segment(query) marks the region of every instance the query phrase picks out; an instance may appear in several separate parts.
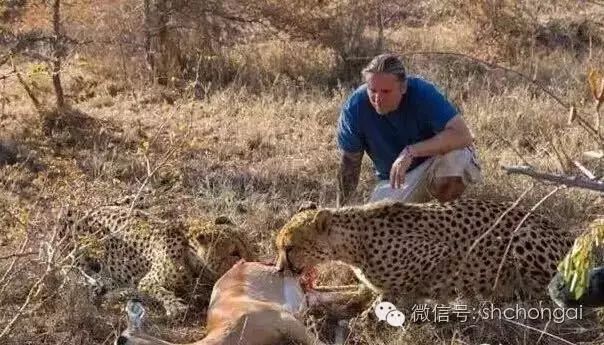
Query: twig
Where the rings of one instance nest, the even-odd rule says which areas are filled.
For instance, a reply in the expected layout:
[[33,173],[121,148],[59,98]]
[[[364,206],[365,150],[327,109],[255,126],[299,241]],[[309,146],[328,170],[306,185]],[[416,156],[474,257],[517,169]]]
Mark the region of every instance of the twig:
[[550,334],[547,331],[548,328],[551,322],[551,320],[548,320],[545,325],[542,331],[542,332],[536,342],[537,345],[540,344],[542,339],[545,334]]
[[3,256],[0,256],[0,260],[3,260],[11,258],[16,258],[33,255],[37,255],[40,253],[36,251],[31,251],[29,252],[15,253]]
[[363,286],[359,284],[353,284],[349,285],[345,285],[327,286],[315,286],[315,287],[311,289],[318,292],[332,292],[351,291],[355,291],[359,289],[359,288]]
[[[552,146],[551,147],[560,166],[560,169],[565,173],[570,170],[568,162],[570,160],[563,150],[558,150],[558,149],[555,142],[555,138],[551,137],[544,136],[548,138],[547,139],[548,143]],[[551,155],[546,149],[546,153],[551,156]],[[530,164],[526,164],[524,165],[530,166]]]
[[585,129],[587,133],[591,135],[600,145],[601,148],[604,148],[604,137],[596,130],[582,117],[578,114],[577,113],[576,118],[576,119],[579,125]]
[[31,59],[43,61],[48,63],[51,62],[52,62],[52,58],[40,53],[35,52],[31,51],[24,51],[19,53],[20,55],[31,58]]
[[[0,279],[0,283],[5,283],[6,279],[13,269],[19,257],[20,256],[15,256],[9,267],[4,273],[2,277]],[[20,250],[19,248],[19,253],[24,253],[26,247],[28,243],[28,238],[26,238],[26,239],[21,246]],[[6,285],[1,289],[0,290],[0,295],[5,290],[6,286]]]
[[530,165],[530,164],[526,159],[514,145],[506,138],[498,134],[495,134],[499,140],[500,140],[506,143],[522,161],[525,165]]
[[514,238],[513,237],[518,231],[522,226],[528,217],[532,215],[535,210],[546,200],[551,196],[564,187],[565,186],[556,186],[553,190],[536,203],[525,215],[520,221],[519,223],[511,234],[507,245],[499,266],[497,272],[493,286],[493,291],[495,291],[501,271],[506,260],[510,248]]
[[29,86],[25,81],[17,69],[11,56],[10,58],[11,64],[14,72],[20,84],[21,84],[32,101],[38,113],[42,113],[43,111],[41,104]]
[[[571,105],[565,102],[546,87],[532,78],[522,73],[509,68],[474,57],[466,54],[454,52],[434,51],[418,51],[398,54],[401,56],[428,55],[445,56],[449,56],[466,59],[483,65],[491,69],[499,69],[512,74],[520,78],[543,92],[553,99],[561,106],[567,110],[570,110]],[[604,147],[604,137],[589,123],[577,111],[576,116],[577,122]],[[347,60],[369,60],[373,57],[363,56],[357,56],[353,57],[348,57]]]
[[[9,333],[12,327],[21,316],[29,303],[32,297],[37,290],[39,286],[43,281],[46,278],[47,274],[44,274],[31,288],[25,301],[17,313],[5,327],[0,334],[0,340]],[[4,282],[13,268],[15,264],[19,257],[14,257],[9,268],[5,273],[0,281]],[[29,241],[29,235],[22,244],[20,249],[20,253],[23,253]],[[8,281],[1,290],[4,291],[8,285]]]
[[587,178],[591,180],[595,180],[596,178],[595,174],[578,161],[574,160],[572,160],[572,162]]
[[12,282],[18,278],[20,274],[31,271],[29,266],[25,265],[21,265],[19,268],[12,271],[10,276],[6,277],[8,278],[3,281],[4,284],[0,290],[0,305],[5,305],[5,301],[7,298],[11,298],[11,296],[10,295],[5,293],[11,282]]
[[602,104],[604,101],[604,78],[601,80],[599,92],[597,96],[596,103],[594,109],[594,122],[595,122],[594,126],[596,130],[597,133],[600,134],[601,124],[600,108]]
[[[175,145],[173,145],[168,151],[158,165],[152,170],[150,170],[150,166],[148,158],[145,152],[145,156],[147,171],[147,175],[141,184],[130,206],[129,217],[134,208],[135,204],[143,190],[151,178],[157,171],[160,167],[161,168],[176,151]],[[167,123],[167,121],[173,118],[179,108],[178,105],[176,109],[171,116],[167,118],[161,123],[159,128],[149,142],[148,147],[151,147],[154,142],[156,141],[159,136],[160,132]],[[184,143],[187,138],[186,134],[183,138],[182,143]]]
[[491,226],[488,230],[475,240],[469,249],[464,259],[464,263],[468,257],[471,252],[482,239],[492,232],[495,227],[499,224],[506,215],[518,206],[520,202],[535,186],[531,186],[531,187],[527,189],[514,201],[510,207],[505,210]]
[[595,191],[604,192],[604,181],[597,181],[584,179],[579,176],[570,176],[558,174],[554,174],[535,171],[531,166],[504,166],[501,168],[509,174],[520,174],[529,176],[538,180],[544,180],[572,187],[576,187]]
[[0,334],[0,339],[4,338],[11,330],[13,326],[19,319],[24,313],[25,309],[30,303],[33,296],[38,294],[38,289],[43,282],[46,278],[51,272],[50,267],[48,267],[46,271],[34,284],[30,290],[25,301],[19,309],[17,313],[5,327]]
[[0,95],[1,101],[2,102],[1,109],[1,114],[0,114],[3,118],[5,115],[5,106],[7,102],[7,99],[5,95],[6,83],[6,78],[9,77],[5,75],[0,78],[2,81],[2,91]]
[[10,215],[17,223],[23,227],[27,227],[27,224],[24,222],[17,216],[14,213],[10,211],[6,205],[2,205],[3,211],[7,213],[6,214]]
[[123,74],[124,81],[127,81],[130,86],[131,94],[132,97],[135,101],[136,103],[137,99],[136,94],[135,94],[132,80],[128,74],[128,73],[125,60],[125,55],[123,47],[123,43],[119,42],[121,66]]
[[[170,158],[178,149],[177,144],[173,144],[160,162],[155,166],[153,170],[147,172],[147,175],[141,185],[138,189],[130,205],[126,218],[129,218],[134,210],[137,201],[144,188],[153,176]],[[87,244],[78,247],[77,245],[61,260],[60,265],[64,265],[67,260],[79,252],[81,252],[92,244]],[[109,233],[97,241],[102,242],[108,239],[112,235],[123,231],[125,227],[130,224],[127,222],[123,222],[119,227],[110,229]],[[182,144],[186,142],[188,138],[188,134],[183,136],[182,141],[178,144]],[[90,235],[94,237],[99,234],[102,230],[101,228]],[[88,216],[85,214],[80,220]]]
[[596,159],[600,159],[604,158],[604,151],[599,151],[595,150],[597,151],[589,151],[583,152],[583,156],[586,158],[591,160]]
[[537,332],[543,335],[545,335],[549,336],[566,344],[571,345],[578,345],[558,336],[552,334],[546,331],[541,330],[528,325],[523,324],[518,322],[503,318],[504,321],[532,330]]
[[198,52],[198,57],[196,69],[195,75],[196,73],[194,84],[194,97],[200,100],[204,98],[201,96],[206,96],[201,94],[201,84],[199,80],[200,78],[200,73],[202,57],[201,53]]
[[7,79],[13,75],[14,73],[15,72],[10,72],[10,73],[0,76],[0,80],[4,80],[3,81]]
[[11,55],[10,53],[8,54],[6,54],[0,57],[0,67],[7,63],[10,59]]
[[[559,103],[559,104],[568,109],[570,106],[562,100],[551,91],[530,77],[522,73],[509,68],[474,57],[466,54],[454,52],[432,51],[417,51],[398,54],[401,56],[427,55],[446,56],[451,56],[466,59],[484,65],[489,68],[503,70],[519,77],[530,84],[538,88],[544,92]],[[347,59],[356,60],[369,59],[372,57],[350,57]]]
[[[160,162],[152,171],[148,173],[146,177],[137,191],[132,201],[126,218],[129,218],[133,211],[134,211],[135,205],[142,191],[152,177],[168,160],[177,150],[176,144],[174,144],[164,156]],[[77,245],[60,261],[59,265],[64,265],[67,260],[72,257],[78,252],[82,253],[84,249],[85,249],[92,244],[88,244],[77,247]],[[130,224],[127,222],[123,222],[120,226],[112,228],[108,233],[108,234],[99,239],[99,242],[102,242],[106,240],[112,235],[123,231],[125,227]],[[101,228],[90,235],[94,237],[99,234],[102,230]],[[184,136],[181,144],[187,141],[187,136]],[[85,214],[80,220],[88,216]]]

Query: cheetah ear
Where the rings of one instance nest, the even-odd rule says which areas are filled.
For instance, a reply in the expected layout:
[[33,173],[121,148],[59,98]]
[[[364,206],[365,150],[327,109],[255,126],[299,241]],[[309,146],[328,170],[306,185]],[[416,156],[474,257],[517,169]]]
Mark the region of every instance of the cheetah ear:
[[234,225],[233,221],[227,216],[225,215],[221,215],[217,217],[216,217],[214,221],[214,224],[217,225]]
[[201,245],[206,245],[210,243],[211,239],[208,233],[199,233],[195,238],[197,242]]
[[328,223],[331,217],[331,213],[327,210],[323,209],[324,210],[319,210],[315,216],[313,221],[316,225],[317,230],[318,234],[325,234],[329,235],[330,231],[329,226],[328,228]]
[[316,203],[315,203],[311,201],[303,201],[299,206],[297,211],[298,213],[303,211],[310,210],[315,210],[318,208]]

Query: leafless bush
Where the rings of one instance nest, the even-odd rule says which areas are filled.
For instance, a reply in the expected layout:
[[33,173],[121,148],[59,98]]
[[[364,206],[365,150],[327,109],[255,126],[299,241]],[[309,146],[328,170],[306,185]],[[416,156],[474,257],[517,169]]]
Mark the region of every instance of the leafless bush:
[[[383,49],[383,24],[382,1],[358,1],[354,0],[332,1],[316,1],[300,0],[288,2],[268,0],[256,1],[256,9],[261,17],[265,19],[274,27],[297,39],[311,40],[323,46],[333,50],[338,59],[338,64],[342,69],[339,74],[345,78],[357,73],[359,65],[359,59],[350,59],[360,56],[369,56]],[[368,31],[369,27],[378,28],[378,34],[372,36]]]
[[526,50],[530,45],[532,41],[534,32],[538,24],[536,15],[528,5],[529,1],[491,0],[479,0],[481,1],[469,2],[461,1],[457,2],[459,10],[470,20],[475,24],[474,30],[476,37],[476,41],[487,47],[495,47],[497,50],[485,54],[484,58],[495,59],[506,59],[515,62],[522,50]]

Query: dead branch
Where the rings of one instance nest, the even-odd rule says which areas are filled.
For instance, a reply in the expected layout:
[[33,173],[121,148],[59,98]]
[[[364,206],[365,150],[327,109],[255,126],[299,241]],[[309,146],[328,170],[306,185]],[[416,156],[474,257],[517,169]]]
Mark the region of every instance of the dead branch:
[[526,158],[522,155],[520,151],[516,148],[512,142],[511,142],[506,138],[498,133],[494,133],[497,137],[500,140],[507,144],[510,149],[521,159],[524,164],[529,165],[530,165]]
[[61,4],[60,0],[55,0],[53,6],[53,31],[54,29],[53,48],[52,77],[55,92],[57,109],[63,109],[65,104],[63,88],[62,87],[60,74],[61,70],[61,50],[62,45],[60,41],[62,36],[60,30],[60,4]]
[[604,6],[604,2],[595,0],[585,0],[586,2],[596,5],[600,6]]
[[[14,74],[15,74],[14,72],[10,72],[10,73],[0,76],[0,80],[4,80],[9,78]],[[0,65],[1,67],[1,63]]]
[[505,251],[501,260],[498,268],[496,277],[492,289],[494,292],[497,287],[498,282],[499,278],[513,241],[515,235],[522,227],[524,223],[533,213],[540,205],[557,192],[565,186],[558,185],[551,191],[535,204],[524,216],[520,221],[510,236]]
[[594,180],[598,177],[595,174],[578,161],[574,160],[572,162],[589,180]]
[[[566,103],[551,91],[530,77],[522,73],[507,67],[486,61],[463,53],[439,51],[416,51],[414,52],[410,52],[398,54],[401,56],[427,55],[444,56],[450,56],[465,59],[485,66],[491,69],[499,69],[512,74],[518,77],[532,85],[538,88],[552,98],[564,108],[569,109],[570,105]],[[368,60],[373,57],[350,57],[347,59],[356,60]]]
[[596,159],[600,159],[604,158],[604,151],[595,150],[593,151],[587,151],[583,152],[583,156],[587,159],[591,160]]
[[503,320],[510,323],[518,326],[524,328],[534,331],[541,334],[542,336],[545,335],[567,344],[572,345],[576,345],[576,344],[558,336],[550,333],[544,330],[541,330],[537,328],[514,321],[509,319],[503,318]]
[[73,45],[86,45],[94,42],[93,40],[81,41],[63,34],[57,37],[44,35],[43,33],[36,31],[31,31],[19,34],[11,34],[11,41],[13,41],[9,48],[8,53],[0,58],[0,65],[7,62],[9,55],[20,55],[47,62],[52,62],[52,57],[37,52],[32,48],[37,44],[41,42],[50,45],[56,44],[55,42],[59,43],[63,46],[68,44]]
[[4,65],[5,64],[10,61],[11,55],[12,54],[6,54],[0,57],[0,67]]
[[[0,277],[0,284],[4,284],[7,278],[11,272],[17,260],[21,255],[19,254],[25,253],[26,246],[28,245],[28,239],[26,239],[22,244],[18,251],[17,255],[14,256],[14,258],[9,267],[4,273],[2,277]],[[0,289],[0,293],[1,292],[5,289],[3,288],[4,289]]]
[[[484,66],[490,69],[499,69],[516,76],[543,92],[554,100],[567,111],[571,109],[572,105],[565,102],[546,87],[532,78],[520,72],[504,66],[486,61],[463,53],[438,51],[417,51],[413,52],[401,53],[400,56],[428,55],[439,56],[448,56],[460,58],[468,60]],[[604,138],[594,126],[584,119],[590,115],[583,113],[580,113],[577,109],[575,118],[580,126],[604,148]],[[364,60],[368,61],[373,57],[361,56],[356,56],[354,57],[348,57],[347,60]]]
[[[531,187],[527,189],[503,212],[500,215],[487,231],[483,233],[480,237],[475,240],[468,250],[466,256],[463,258],[466,263],[469,256],[472,251],[478,244],[481,241],[492,232],[495,228],[503,219],[507,214],[516,208],[519,204],[534,187],[535,186],[531,186]],[[460,272],[457,270],[456,275]]]
[[[188,125],[187,132],[180,141],[171,145],[154,168],[150,170],[150,164],[148,164],[148,168],[147,175],[136,192],[130,204],[128,213],[126,217],[129,217],[134,211],[136,204],[142,192],[145,187],[160,168],[167,164],[170,158],[175,154],[188,142],[191,128],[191,124]],[[76,246],[69,251],[56,265],[64,267],[69,259],[74,259],[90,246],[90,244],[85,244],[80,246]],[[122,232],[128,224],[127,222],[111,229],[108,234],[98,239],[101,243],[105,241],[113,234]],[[167,121],[175,116],[179,108],[178,105],[176,109],[171,116],[165,119],[161,126],[163,129],[163,127]],[[157,132],[151,140],[151,144],[155,141],[156,137],[160,135],[159,130]],[[99,235],[102,230],[101,228],[90,235],[95,236]],[[63,241],[71,236],[65,236],[57,245],[58,248]],[[57,228],[51,242],[54,242],[54,238],[58,232]],[[193,113],[193,104],[192,102],[190,112]]]
[[17,69],[16,66],[12,60],[12,58],[10,58],[14,74],[15,74],[19,82],[22,86],[30,98],[36,109],[39,113],[42,113],[43,111],[42,105],[35,95],[32,90],[27,83],[23,78],[20,73]]
[[[19,258],[19,255],[14,256],[8,268],[0,278],[0,285],[2,285],[0,288],[0,296],[4,296],[4,292],[8,287],[12,279],[15,275],[13,271],[17,262]],[[26,248],[29,243],[29,237],[27,237],[20,247],[17,254],[21,254],[24,253]],[[3,303],[4,298],[0,298],[0,303]]]
[[30,303],[33,298],[38,294],[39,289],[44,281],[52,272],[49,267],[44,274],[37,280],[31,288],[24,302],[21,306],[18,311],[4,328],[0,334],[0,339],[4,338],[12,329],[14,325],[20,318],[24,314],[26,309]]
[[15,253],[3,256],[0,256],[0,260],[5,260],[5,259],[22,257],[34,255],[38,255],[40,253],[36,251],[29,251],[31,252]]
[[[548,137],[548,141],[553,151],[562,171],[565,172],[570,171],[570,165],[569,163],[571,160],[566,153],[565,153],[563,148],[558,148],[556,144],[556,138],[552,137]],[[527,166],[530,166],[530,164],[526,164],[526,162],[523,163]],[[550,153],[546,151],[548,154]],[[541,129],[540,132],[542,132]]]
[[52,58],[43,54],[31,51],[25,51],[18,53],[21,55],[30,58],[34,60],[38,60],[46,62],[51,62],[52,60]]
[[5,92],[6,90],[6,78],[9,78],[6,76],[2,76],[5,78],[0,78],[1,81],[2,79],[2,89],[0,93],[0,99],[1,105],[0,116],[4,117],[5,115],[5,107],[8,101],[8,99]]
[[559,185],[564,185],[570,187],[576,187],[595,191],[604,192],[604,181],[595,180],[591,180],[578,176],[571,176],[558,174],[539,172],[528,166],[504,166],[501,168],[509,174],[520,174],[529,176],[538,180],[544,180],[552,182]]

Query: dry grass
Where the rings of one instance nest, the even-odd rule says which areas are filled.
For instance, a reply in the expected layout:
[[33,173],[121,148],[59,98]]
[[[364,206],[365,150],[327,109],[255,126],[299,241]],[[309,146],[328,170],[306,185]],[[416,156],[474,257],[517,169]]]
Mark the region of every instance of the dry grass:
[[[323,206],[335,205],[335,170],[338,163],[335,142],[335,124],[340,106],[356,80],[337,80],[334,51],[306,42],[288,42],[271,36],[251,39],[246,42],[222,47],[219,53],[204,60],[203,99],[193,101],[188,81],[176,82],[179,92],[143,84],[141,57],[114,43],[117,36],[134,31],[135,23],[122,20],[136,11],[132,1],[111,1],[122,5],[120,12],[108,4],[91,4],[86,10],[68,9],[69,31],[84,37],[92,32],[111,43],[103,55],[95,44],[84,47],[79,57],[70,59],[63,74],[68,98],[77,117],[58,117],[43,124],[14,78],[2,81],[0,98],[6,102],[0,117],[0,183],[3,187],[0,196],[0,257],[21,253],[25,255],[0,259],[0,333],[15,315],[20,315],[11,331],[0,340],[4,344],[109,344],[124,326],[124,316],[97,310],[74,278],[66,280],[44,256],[39,256],[40,246],[53,232],[58,213],[65,205],[94,206],[137,191],[146,180],[145,189],[153,192],[152,211],[164,217],[193,217],[227,214],[251,235],[263,256],[273,257],[272,237],[303,201],[312,200]],[[525,160],[546,171],[563,171],[553,148],[574,157],[594,146],[582,129],[566,124],[567,111],[548,96],[516,77],[456,57],[416,55],[406,57],[409,71],[431,78],[458,104],[475,135],[486,180],[468,191],[469,196],[512,201],[529,187],[534,187],[521,204],[532,205],[553,188],[522,177],[505,176],[500,167]],[[493,53],[508,66],[525,73],[562,98],[589,112],[591,103],[585,81],[588,67],[604,64],[603,46],[593,43],[589,50],[573,24],[595,14],[579,12],[571,19],[564,10],[548,8],[540,23],[552,23],[554,17],[562,23],[547,32],[565,33],[571,44],[550,39],[507,60],[496,43],[477,41],[475,23],[456,13],[447,3],[436,4],[412,8],[400,27],[389,27],[386,33],[388,47],[395,51],[455,51],[490,59]],[[348,344],[472,344],[477,343],[536,344],[540,334],[523,326],[490,320],[473,323],[422,324],[410,326],[405,333],[378,326],[355,326]],[[561,224],[581,231],[586,222],[604,215],[604,203],[600,195],[582,190],[563,189],[539,208]],[[598,343],[599,322],[594,316],[578,324],[549,325],[547,331],[575,342]],[[151,332],[176,341],[198,340],[204,331],[198,319],[178,327],[156,324]],[[33,73],[37,67],[18,60],[18,66],[44,102],[53,102],[49,81]],[[46,11],[29,4],[18,24],[20,29],[48,25]],[[320,272],[320,280],[326,283],[349,283],[353,275],[336,265],[325,265]],[[373,182],[370,161],[365,158],[359,196],[367,197]],[[41,282],[22,312],[18,311],[37,282]],[[553,338],[544,335],[539,344],[557,344]],[[588,166],[602,173],[601,162]],[[533,327],[544,330],[545,324],[530,323]]]

